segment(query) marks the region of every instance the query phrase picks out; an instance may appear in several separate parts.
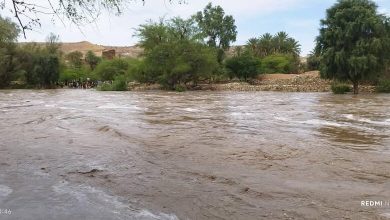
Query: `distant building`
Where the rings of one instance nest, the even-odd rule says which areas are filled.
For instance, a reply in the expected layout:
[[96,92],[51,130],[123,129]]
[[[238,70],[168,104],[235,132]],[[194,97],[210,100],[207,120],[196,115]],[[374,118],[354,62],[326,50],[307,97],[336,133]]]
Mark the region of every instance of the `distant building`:
[[105,50],[102,52],[102,56],[104,59],[108,59],[111,60],[115,58],[115,50],[113,49],[109,49],[111,50]]

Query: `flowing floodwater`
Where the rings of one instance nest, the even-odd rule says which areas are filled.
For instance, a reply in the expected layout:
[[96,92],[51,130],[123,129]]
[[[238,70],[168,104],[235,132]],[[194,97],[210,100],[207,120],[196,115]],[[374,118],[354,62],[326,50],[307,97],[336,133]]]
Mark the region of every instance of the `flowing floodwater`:
[[230,92],[100,92],[89,90],[10,90],[0,92],[0,210],[9,209],[12,213],[0,214],[0,219],[225,219],[390,219],[390,205],[369,207],[361,206],[361,201],[390,201],[390,95],[334,95],[326,93]]

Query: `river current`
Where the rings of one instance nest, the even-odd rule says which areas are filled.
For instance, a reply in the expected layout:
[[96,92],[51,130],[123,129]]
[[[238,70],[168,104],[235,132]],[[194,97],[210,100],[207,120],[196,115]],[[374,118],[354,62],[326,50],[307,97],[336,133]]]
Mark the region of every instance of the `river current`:
[[[189,92],[181,93],[157,91],[145,92],[101,92],[89,90],[4,90],[0,92],[0,219],[211,219],[390,219],[390,126],[390,96],[374,94],[346,95],[333,95],[329,93],[235,92]],[[376,205],[362,205],[367,201],[376,201]],[[12,213],[1,211],[9,209]]]

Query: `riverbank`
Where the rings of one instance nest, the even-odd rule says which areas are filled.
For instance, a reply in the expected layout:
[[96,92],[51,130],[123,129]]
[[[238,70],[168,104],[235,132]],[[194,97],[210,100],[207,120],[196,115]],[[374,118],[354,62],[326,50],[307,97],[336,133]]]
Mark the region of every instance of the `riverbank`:
[[[313,71],[300,74],[266,74],[262,75],[256,80],[251,83],[238,81],[234,82],[217,83],[209,84],[199,84],[199,87],[196,88],[200,90],[223,91],[271,91],[294,92],[331,92],[331,87],[332,81],[330,80],[321,79],[318,71]],[[157,90],[161,89],[161,86],[156,84],[151,85],[139,84],[134,83],[129,85],[129,90],[134,91]],[[360,88],[360,92],[367,93],[371,93],[375,92],[375,86],[369,85],[361,85]]]

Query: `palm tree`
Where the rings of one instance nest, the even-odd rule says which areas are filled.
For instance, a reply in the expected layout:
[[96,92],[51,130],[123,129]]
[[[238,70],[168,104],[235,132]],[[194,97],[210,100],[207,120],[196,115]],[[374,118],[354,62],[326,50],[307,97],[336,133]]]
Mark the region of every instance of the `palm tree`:
[[299,42],[292,38],[288,38],[285,43],[286,49],[284,52],[286,53],[293,54],[295,56],[299,56],[299,55],[301,51],[301,50]]
[[273,40],[273,36],[269,33],[264,33],[259,39],[260,56],[263,57],[267,56],[273,53],[272,50],[273,52],[274,45]]
[[251,38],[247,41],[246,46],[251,52],[257,56],[259,55],[258,53],[259,39],[257,38]]

